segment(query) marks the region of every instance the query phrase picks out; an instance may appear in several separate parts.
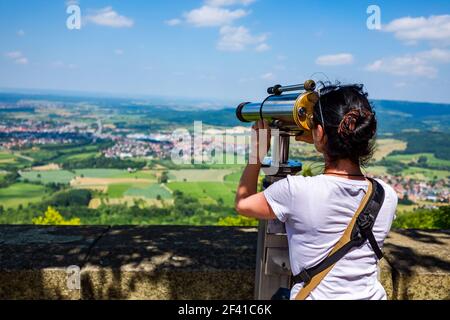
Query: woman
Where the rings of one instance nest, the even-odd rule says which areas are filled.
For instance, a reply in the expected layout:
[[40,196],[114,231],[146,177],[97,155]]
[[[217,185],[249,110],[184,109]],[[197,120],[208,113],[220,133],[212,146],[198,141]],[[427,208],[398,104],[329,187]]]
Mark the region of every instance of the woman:
[[[314,108],[312,140],[304,142],[314,143],[316,150],[324,155],[325,167],[323,174],[315,177],[291,176],[274,184],[261,193],[257,193],[257,182],[261,164],[259,160],[254,164],[249,164],[244,171],[236,194],[236,210],[244,216],[267,220],[278,219],[286,224],[292,272],[296,275],[306,268],[312,267],[325,259],[342,235],[349,224],[368,188],[368,182],[360,169],[370,160],[373,153],[374,139],[376,134],[377,120],[362,86],[357,85],[343,86],[329,85],[321,89],[319,101]],[[377,257],[367,241],[363,246],[353,249],[342,258],[310,294],[307,299],[386,299],[386,294],[377,277]],[[372,231],[381,249],[394,218],[397,204],[396,191],[378,179],[385,191],[385,199]],[[294,299],[304,284],[298,283],[291,289],[291,299]],[[253,127],[260,134],[260,129],[268,129],[267,122],[259,121]],[[252,141],[254,158],[259,146],[258,141]]]

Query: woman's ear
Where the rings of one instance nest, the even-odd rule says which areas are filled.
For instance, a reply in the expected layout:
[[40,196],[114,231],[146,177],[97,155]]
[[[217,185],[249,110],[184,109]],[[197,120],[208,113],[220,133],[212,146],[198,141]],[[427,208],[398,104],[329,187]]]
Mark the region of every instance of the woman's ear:
[[323,152],[323,147],[325,144],[326,143],[325,138],[325,133],[323,128],[322,125],[316,125],[318,126],[314,129],[313,130],[313,135],[314,143],[316,148],[319,152]]

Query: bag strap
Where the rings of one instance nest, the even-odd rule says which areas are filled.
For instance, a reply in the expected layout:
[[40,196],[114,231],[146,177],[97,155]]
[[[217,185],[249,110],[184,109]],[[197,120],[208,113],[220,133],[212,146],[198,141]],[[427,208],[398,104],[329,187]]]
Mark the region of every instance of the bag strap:
[[384,201],[384,190],[382,186],[373,179],[368,178],[369,184],[368,189],[351,221],[345,231],[343,235],[326,258],[320,263],[313,267],[303,271],[299,274],[293,277],[294,282],[303,282],[304,286],[296,296],[295,300],[305,300],[309,295],[320,283],[331,270],[338,261],[353,248],[360,246],[368,240],[379,260],[383,256],[374,236],[372,230],[374,223]]

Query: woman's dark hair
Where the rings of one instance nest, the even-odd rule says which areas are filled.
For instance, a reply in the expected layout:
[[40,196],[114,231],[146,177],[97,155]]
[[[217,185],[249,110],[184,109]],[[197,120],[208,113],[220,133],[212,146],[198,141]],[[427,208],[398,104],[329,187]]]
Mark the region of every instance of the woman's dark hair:
[[349,159],[354,163],[363,166],[369,161],[373,154],[377,125],[377,121],[372,107],[368,99],[368,95],[363,89],[363,85],[344,85],[336,84],[334,85],[322,83],[323,87],[320,91],[320,107],[318,102],[315,106],[313,119],[315,126],[319,125],[323,125],[327,140],[324,152],[329,161],[333,162],[342,159]]

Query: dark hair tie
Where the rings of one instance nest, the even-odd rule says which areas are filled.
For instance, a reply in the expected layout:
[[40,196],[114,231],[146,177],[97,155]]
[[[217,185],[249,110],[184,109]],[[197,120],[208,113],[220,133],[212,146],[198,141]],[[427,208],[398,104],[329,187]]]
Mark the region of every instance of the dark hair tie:
[[356,133],[357,128],[357,124],[362,122],[363,118],[364,119],[370,118],[374,114],[366,109],[353,109],[346,114],[345,114],[338,127],[338,134],[345,138],[346,138]]

